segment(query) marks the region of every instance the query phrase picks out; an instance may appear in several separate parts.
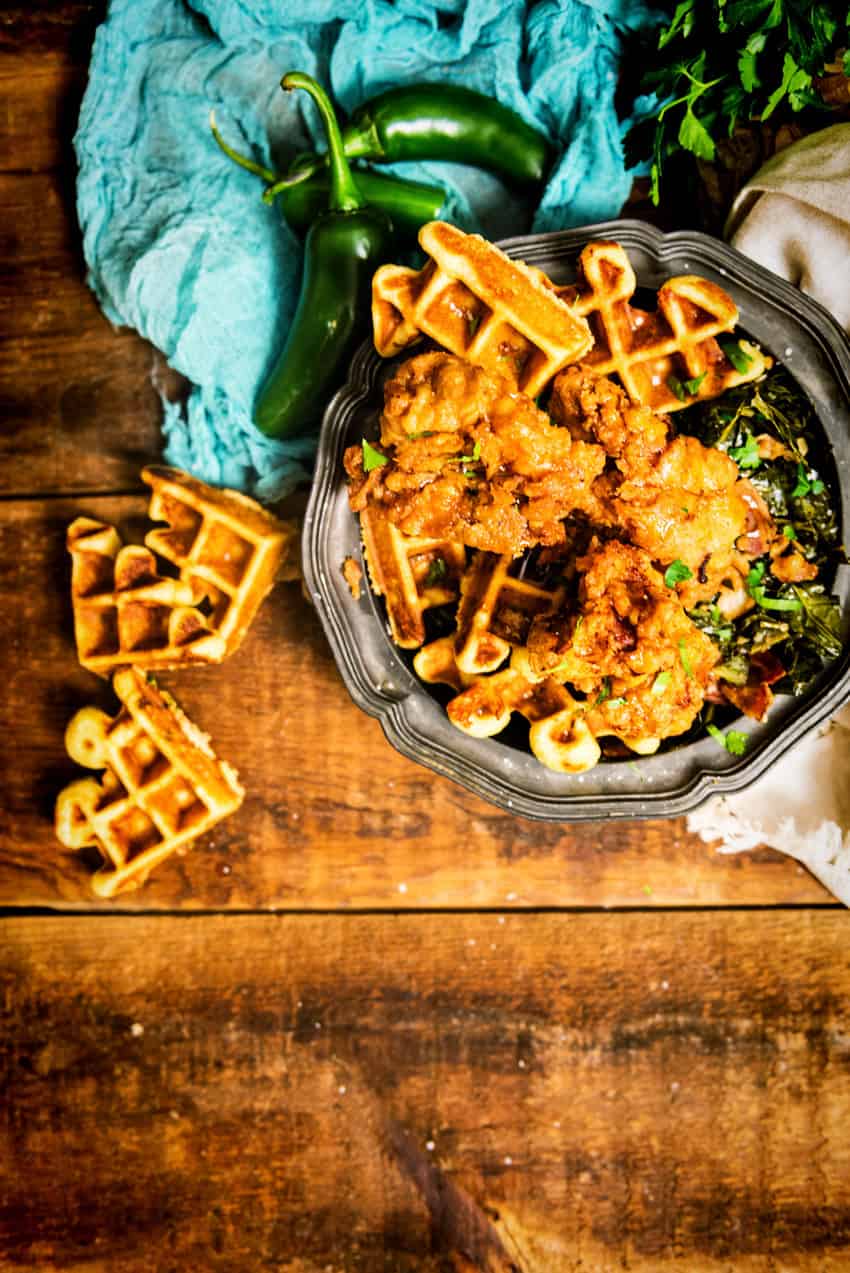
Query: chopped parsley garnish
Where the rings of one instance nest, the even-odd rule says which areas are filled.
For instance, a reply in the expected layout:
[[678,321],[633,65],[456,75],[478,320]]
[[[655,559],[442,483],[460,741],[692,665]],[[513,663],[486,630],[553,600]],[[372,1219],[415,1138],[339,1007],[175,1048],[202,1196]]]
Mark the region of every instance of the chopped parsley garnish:
[[825,488],[822,479],[814,478],[812,474],[807,472],[806,467],[800,462],[797,467],[797,482],[791,493],[791,498],[799,498],[811,494],[821,494]]
[[801,602],[796,597],[784,598],[772,598],[767,596],[762,582],[765,572],[765,562],[759,562],[749,571],[745,583],[746,590],[759,607],[766,611],[783,612],[793,612],[801,610]]
[[675,559],[667,568],[664,575],[664,582],[668,588],[674,588],[678,583],[693,579],[693,573],[688,566],[679,559]]
[[652,685],[652,694],[659,694],[663,693],[664,689],[669,685],[672,678],[672,673],[668,670],[658,673]]
[[682,666],[687,676],[692,679],[694,675],[693,668],[686,646],[684,638],[680,638],[678,642],[678,647]]
[[689,379],[684,382],[684,387],[688,394],[696,397],[707,375],[706,370],[697,377]]
[[611,697],[611,689],[610,678],[605,677],[602,682],[599,692],[593,706],[598,707]]
[[682,402],[687,402],[688,395],[685,386],[682,381],[672,374],[667,377],[666,383],[668,387],[678,400]]
[[743,469],[757,469],[761,463],[757,439],[749,431],[745,435],[745,441],[741,446],[729,448],[728,455]]
[[440,557],[435,557],[430,563],[424,581],[426,587],[433,587],[440,583],[446,576],[448,572],[448,567],[446,561]]
[[786,524],[783,528],[782,532],[785,538],[792,542],[797,539],[796,531],[792,525]]
[[388,462],[387,457],[379,452],[364,438],[362,442],[363,468],[366,473],[370,472],[382,466]]
[[747,354],[738,341],[726,340],[718,342],[726,358],[739,373],[743,374],[748,371],[753,361],[752,355]]
[[626,698],[622,696],[610,699],[608,706],[611,708],[618,708],[626,705]]
[[427,438],[435,435],[433,430],[420,430],[409,432],[405,435],[409,439]]
[[708,734],[722,747],[734,756],[743,756],[747,750],[748,742],[748,737],[744,732],[732,729],[725,734],[716,726],[710,723],[706,727]]
[[481,448],[480,440],[476,440],[471,454],[458,457],[461,463],[467,464],[478,462],[480,458]]

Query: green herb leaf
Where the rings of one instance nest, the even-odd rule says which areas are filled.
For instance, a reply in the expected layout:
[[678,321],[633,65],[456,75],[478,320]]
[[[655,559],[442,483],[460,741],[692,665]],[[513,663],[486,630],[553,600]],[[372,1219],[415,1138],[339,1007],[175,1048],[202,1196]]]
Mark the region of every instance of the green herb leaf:
[[695,114],[689,102],[681,122],[678,135],[679,142],[682,147],[692,152],[699,158],[706,160],[713,160],[715,156],[715,144],[704,124]]
[[782,80],[780,84],[769,97],[766,105],[761,114],[762,123],[768,118],[787,94],[794,110],[800,110],[800,92],[811,86],[811,75],[799,67],[791,52],[786,52],[784,58]]
[[765,572],[764,562],[760,562],[749,571],[745,583],[746,590],[759,607],[766,611],[783,612],[791,612],[798,611],[801,607],[801,602],[797,597],[771,598],[766,595],[762,582]]
[[663,693],[664,689],[669,685],[673,674],[669,671],[663,671],[658,673],[653,683],[652,689],[652,693],[657,695]]
[[736,730],[730,730],[725,734],[716,726],[710,723],[706,727],[708,734],[722,747],[734,756],[743,756],[747,749],[749,738],[744,732]]
[[681,663],[687,677],[693,679],[694,675],[693,668],[686,646],[684,638],[679,638],[678,645]]
[[388,462],[387,457],[379,452],[364,438],[362,442],[363,468],[366,473],[370,472],[382,466]]
[[687,402],[687,394],[683,382],[674,375],[670,374],[667,378],[666,382],[667,386],[680,402]]
[[743,374],[748,371],[753,361],[751,356],[745,352],[737,341],[727,340],[718,340],[720,347],[727,359],[738,372]]
[[657,46],[660,51],[677,35],[687,38],[692,31],[695,17],[694,10],[696,0],[681,0],[676,9],[670,24],[660,33]]
[[767,34],[763,31],[752,33],[738,59],[738,70],[742,86],[747,93],[751,93],[760,83],[756,70],[756,56],[764,50],[767,40]]
[[435,557],[430,563],[424,581],[426,587],[433,587],[440,583],[448,575],[448,566],[445,560],[440,557]]
[[598,707],[611,697],[611,689],[610,678],[605,677],[602,682],[599,692],[593,706]]
[[479,461],[481,452],[481,444],[480,440],[476,440],[471,454],[458,456],[459,461],[463,464],[475,463]]
[[618,708],[626,705],[627,699],[624,697],[611,698],[608,704],[609,708]]
[[808,494],[812,488],[808,478],[805,466],[800,462],[797,467],[797,482],[791,493],[792,498],[800,498]]
[[801,604],[799,600],[795,598],[770,598],[765,596],[761,589],[757,589],[753,595],[754,599],[761,608],[767,611],[782,612],[794,612],[800,610]]
[[736,447],[730,447],[728,451],[729,456],[743,469],[754,469],[759,467],[761,463],[758,443],[755,437],[747,430],[743,445]]
[[669,565],[664,574],[664,582],[668,588],[674,588],[678,583],[693,579],[693,573],[687,565],[677,558]]
[[684,382],[684,387],[688,394],[692,396],[697,395],[708,373],[705,371],[697,377],[689,379]]
[[787,523],[783,528],[782,533],[789,541],[793,541],[797,539],[797,535],[793,526]]

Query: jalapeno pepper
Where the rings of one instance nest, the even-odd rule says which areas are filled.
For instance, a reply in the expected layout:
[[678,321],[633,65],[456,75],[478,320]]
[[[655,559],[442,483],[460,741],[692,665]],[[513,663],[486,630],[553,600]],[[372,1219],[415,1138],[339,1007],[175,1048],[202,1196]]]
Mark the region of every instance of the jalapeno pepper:
[[[522,187],[541,183],[551,164],[554,152],[546,137],[501,103],[472,90],[450,84],[426,83],[393,88],[358,107],[341,134],[348,159],[364,159],[374,163],[435,159],[479,166],[503,178],[508,183]],[[296,162],[290,175],[281,182],[283,186],[317,171],[318,161],[305,156]]]
[[[439,218],[447,196],[442,188],[389,175],[358,170],[355,178],[359,190],[368,206],[387,212],[399,234],[415,235],[423,224]],[[324,165],[304,181],[275,185],[281,180],[278,174],[238,153],[223,140],[211,115],[212,134],[220,148],[235,162],[266,181],[274,191],[288,225],[297,234],[303,236],[318,215],[328,208],[330,181],[327,169]]]
[[254,421],[262,432],[273,438],[306,431],[313,423],[344,366],[346,358],[369,311],[370,282],[375,269],[385,258],[391,235],[391,221],[382,211],[367,207],[344,154],[339,127],[327,94],[310,76],[295,71],[282,79],[284,90],[301,89],[309,93],[318,106],[328,137],[330,195],[328,210],[315,219],[306,238],[301,292],[287,342],[274,368],[262,388],[255,404]]

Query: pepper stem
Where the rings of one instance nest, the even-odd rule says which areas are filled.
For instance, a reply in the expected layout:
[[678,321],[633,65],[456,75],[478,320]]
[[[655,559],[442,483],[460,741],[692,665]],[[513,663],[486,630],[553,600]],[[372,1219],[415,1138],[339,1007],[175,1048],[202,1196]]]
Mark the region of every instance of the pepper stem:
[[346,157],[341,132],[328,93],[312,78],[303,72],[289,72],[281,81],[281,87],[286,91],[302,89],[312,97],[322,118],[327,136],[330,177],[329,210],[342,212],[355,210],[365,205]]
[[214,111],[210,110],[209,122],[212,136],[225,155],[238,165],[269,183],[274,183],[277,179],[277,174],[271,170],[257,163],[236,151],[225,142],[218,130]]

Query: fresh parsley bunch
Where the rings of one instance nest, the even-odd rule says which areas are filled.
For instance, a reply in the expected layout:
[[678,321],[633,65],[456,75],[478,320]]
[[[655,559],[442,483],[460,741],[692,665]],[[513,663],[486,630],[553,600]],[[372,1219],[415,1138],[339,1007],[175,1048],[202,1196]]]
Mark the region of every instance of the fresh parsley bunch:
[[716,143],[724,136],[732,136],[739,121],[767,121],[780,106],[798,112],[809,106],[825,110],[825,103],[812,86],[814,81],[842,51],[844,74],[850,77],[850,4],[796,0],[680,0],[668,25],[660,30],[650,68],[641,79],[642,91],[654,93],[659,103],[655,114],[633,126],[626,140],[628,161],[634,163],[652,156],[651,197],[658,204],[661,175],[668,159],[683,149],[708,162],[715,158]]

